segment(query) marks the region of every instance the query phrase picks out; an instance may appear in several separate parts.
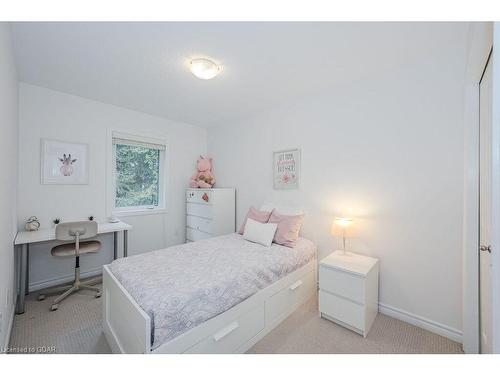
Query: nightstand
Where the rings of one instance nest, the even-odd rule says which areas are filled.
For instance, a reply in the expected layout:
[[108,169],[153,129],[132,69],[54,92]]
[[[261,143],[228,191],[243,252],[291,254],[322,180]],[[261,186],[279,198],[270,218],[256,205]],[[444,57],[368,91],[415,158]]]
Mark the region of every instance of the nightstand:
[[348,252],[345,256],[342,251],[336,251],[327,257],[320,261],[319,272],[319,306],[320,316],[354,331],[366,337],[378,312],[378,287],[379,265],[378,259]]

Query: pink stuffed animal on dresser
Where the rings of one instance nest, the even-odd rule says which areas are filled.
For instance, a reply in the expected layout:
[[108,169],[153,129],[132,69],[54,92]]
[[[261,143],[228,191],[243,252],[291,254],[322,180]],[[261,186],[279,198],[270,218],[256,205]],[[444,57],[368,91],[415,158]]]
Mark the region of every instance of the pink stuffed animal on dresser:
[[192,188],[212,188],[215,184],[215,177],[212,172],[212,158],[205,158],[201,155],[197,162],[197,172],[191,177],[190,186]]

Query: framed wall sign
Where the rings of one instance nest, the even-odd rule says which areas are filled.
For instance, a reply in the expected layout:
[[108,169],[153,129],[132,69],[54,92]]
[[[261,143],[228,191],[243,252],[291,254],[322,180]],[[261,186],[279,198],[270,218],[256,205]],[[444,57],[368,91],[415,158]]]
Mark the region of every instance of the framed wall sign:
[[278,151],[273,153],[274,173],[274,189],[296,189],[299,187],[300,175],[300,149],[289,149],[291,150]]
[[54,140],[42,139],[41,142],[41,184],[88,184],[88,144],[72,143]]

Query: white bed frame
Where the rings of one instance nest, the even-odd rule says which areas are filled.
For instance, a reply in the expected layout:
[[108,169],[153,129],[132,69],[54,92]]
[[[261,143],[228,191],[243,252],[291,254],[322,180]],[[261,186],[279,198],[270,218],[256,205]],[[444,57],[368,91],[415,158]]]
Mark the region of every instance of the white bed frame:
[[151,349],[151,319],[134,300],[126,290],[111,272],[108,266],[104,266],[103,279],[103,326],[105,335],[113,353],[244,353],[293,312],[298,307],[317,293],[317,260],[313,259],[309,263],[260,291],[232,308],[152,350]]

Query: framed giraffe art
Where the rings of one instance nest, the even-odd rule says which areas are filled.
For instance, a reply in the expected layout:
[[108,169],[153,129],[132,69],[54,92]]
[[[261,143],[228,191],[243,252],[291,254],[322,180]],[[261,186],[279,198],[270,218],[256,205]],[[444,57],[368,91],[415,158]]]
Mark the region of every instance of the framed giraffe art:
[[56,140],[42,139],[41,142],[41,184],[88,184],[88,144],[75,143]]

